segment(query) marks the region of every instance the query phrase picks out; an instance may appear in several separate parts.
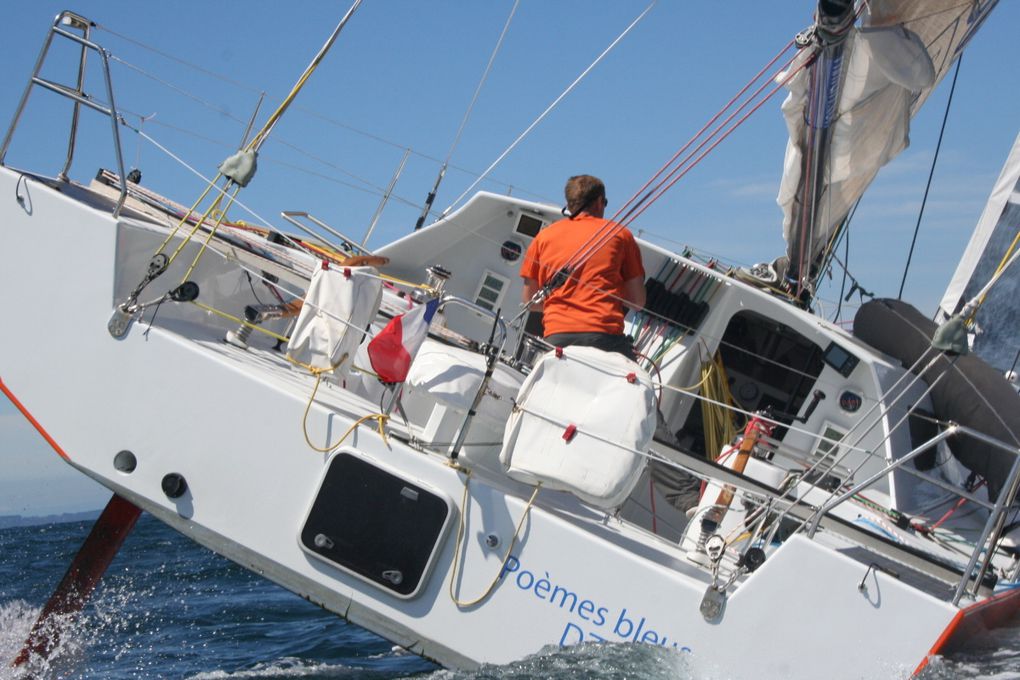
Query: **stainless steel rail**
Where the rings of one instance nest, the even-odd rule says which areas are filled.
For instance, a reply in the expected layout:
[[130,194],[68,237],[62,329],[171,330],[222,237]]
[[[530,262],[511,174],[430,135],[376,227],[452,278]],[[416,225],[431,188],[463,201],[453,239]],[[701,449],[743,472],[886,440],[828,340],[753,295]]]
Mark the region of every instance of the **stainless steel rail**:
[[[90,39],[93,22],[73,12],[63,10],[54,20],[38,57],[31,77],[20,100],[13,119],[0,146],[0,165],[6,165],[6,155],[15,131],[24,112],[30,93],[35,86],[54,92],[74,102],[69,134],[67,154],[58,178],[66,183],[75,153],[80,109],[85,106],[110,118],[119,176],[126,177],[119,131],[120,116],[116,108],[110,71],[108,52]],[[44,79],[39,75],[46,60],[54,36],[60,36],[81,46],[75,87],[70,86]],[[95,51],[101,58],[108,105],[97,103],[92,96],[84,91],[84,81],[88,50]],[[127,196],[127,189],[122,183],[119,198],[112,213],[115,217],[119,216]],[[65,30],[63,26],[82,31],[81,36]]]
[[[992,505],[957,490],[958,494],[992,510],[974,547],[954,594],[953,604],[957,605],[967,591],[968,584],[972,582],[971,594],[976,595],[994,554],[994,547],[998,541],[1005,523],[1006,512],[1012,505],[1020,488],[1020,448],[1006,444],[980,432],[957,424],[951,424],[947,429],[927,442],[841,494],[832,498],[817,509],[807,524],[807,535],[813,536],[823,516],[858,493],[938,443],[954,435],[969,436],[1013,455],[1014,460],[1009,477]],[[980,561],[980,569],[976,569]]]
[[[317,218],[304,211],[282,211],[281,216],[296,227],[324,245],[338,252],[344,250],[364,255],[373,255],[373,253],[353,239],[348,237]],[[326,239],[319,233],[301,223],[297,218],[305,218],[324,231],[341,240],[341,245],[335,244]]]

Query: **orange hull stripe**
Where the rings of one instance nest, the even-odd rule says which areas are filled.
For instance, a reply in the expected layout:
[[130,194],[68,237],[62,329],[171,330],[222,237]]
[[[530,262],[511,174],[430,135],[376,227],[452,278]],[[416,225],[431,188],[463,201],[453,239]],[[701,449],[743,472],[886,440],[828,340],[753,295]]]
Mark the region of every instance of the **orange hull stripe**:
[[0,389],[8,398],[11,402],[24,416],[57,453],[66,461],[70,462],[71,458],[66,453],[14,395],[0,378]]
[[[1001,624],[1000,616],[1009,616],[1015,613],[1020,597],[1020,588],[1014,588],[995,595],[983,601],[976,603],[958,611],[945,630],[932,647],[928,654],[914,671],[913,676],[918,675],[926,666],[931,656],[939,654],[950,640],[957,632],[961,632],[961,626],[967,622],[979,619],[985,624],[985,628],[993,628]],[[1012,607],[1012,612],[1008,611]]]

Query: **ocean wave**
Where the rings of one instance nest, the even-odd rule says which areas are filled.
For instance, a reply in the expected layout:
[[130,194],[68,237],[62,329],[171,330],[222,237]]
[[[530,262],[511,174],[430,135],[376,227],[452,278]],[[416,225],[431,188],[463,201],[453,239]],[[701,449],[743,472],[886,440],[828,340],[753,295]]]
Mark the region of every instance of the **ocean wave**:
[[[558,680],[626,680],[637,678],[644,680],[680,680],[696,678],[690,657],[678,651],[645,644],[584,643],[568,648],[550,647],[521,661],[503,665],[485,665],[474,671],[439,670],[427,676],[428,680],[545,680],[554,677]],[[699,674],[700,680],[708,680],[707,676]]]

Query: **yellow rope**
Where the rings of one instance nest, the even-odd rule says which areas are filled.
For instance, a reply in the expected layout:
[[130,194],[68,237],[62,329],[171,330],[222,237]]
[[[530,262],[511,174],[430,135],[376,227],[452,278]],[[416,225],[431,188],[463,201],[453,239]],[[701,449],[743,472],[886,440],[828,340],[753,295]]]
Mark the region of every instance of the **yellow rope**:
[[198,207],[215,185],[215,183],[222,175],[218,174],[208,185],[201,195],[189,209],[181,218],[173,230],[168,235],[164,241],[153,255],[161,253],[173,238],[180,230],[190,217],[194,214]]
[[377,420],[377,429],[385,445],[389,446],[385,431],[385,424],[390,416],[383,414],[370,414],[362,417],[355,421],[341,437],[338,441],[323,448],[317,446],[313,444],[307,430],[307,419],[321,380],[322,374],[335,369],[347,359],[346,354],[337,364],[329,368],[311,368],[289,357],[291,361],[312,371],[316,377],[315,385],[305,409],[302,426],[306,442],[314,451],[322,453],[329,453],[338,448],[355,429],[363,423],[373,419]]
[[196,300],[191,302],[196,306],[206,311],[214,314],[226,319],[231,320],[264,334],[274,338],[283,342],[288,342],[289,338],[266,329],[240,318],[207,305]]
[[[1012,255],[1020,240],[1020,231],[1018,231],[1012,242],[1001,259],[993,275],[993,277],[1001,272]],[[978,310],[985,301],[986,295],[983,295],[978,301],[974,308],[966,320],[968,326],[972,324],[976,316]]]
[[[737,430],[729,410],[719,405],[702,401],[702,413],[707,457],[712,461],[717,458],[724,444],[732,441],[736,436]],[[713,359],[704,363],[702,368],[705,384],[701,394],[711,401],[735,407],[734,403],[721,357],[717,351]]]
[[[223,197],[223,193],[218,193],[215,199],[212,203],[196,222],[192,228],[170,256],[167,265],[168,267],[183,250],[206,221],[210,215],[219,205]],[[157,253],[162,252],[163,249],[177,231],[176,228],[173,233],[164,241]],[[219,225],[217,224],[212,228],[213,233]],[[186,220],[190,214],[183,218],[181,224]],[[230,197],[232,202],[234,197]],[[236,197],[237,190],[234,194]]]
[[697,383],[693,385],[685,387],[678,387],[673,389],[690,392],[702,387],[711,376],[714,368],[714,363],[710,363],[708,371],[705,372],[704,365],[702,369],[702,379]]
[[[226,217],[226,213],[234,202],[238,193],[240,192],[241,187],[238,185],[230,196],[227,204],[222,211],[217,211],[219,215],[206,237],[194,259],[182,278],[182,283],[188,280],[189,277],[198,264],[205,252],[209,244]],[[221,195],[209,210],[211,211],[218,205]],[[182,243],[173,257],[186,245]]]
[[461,506],[458,531],[449,584],[449,593],[452,601],[460,608],[465,608],[473,606],[485,600],[492,592],[500,579],[507,562],[515,545],[525,520],[528,516],[542,484],[536,486],[519,521],[505,554],[499,565],[499,570],[496,576],[480,596],[470,601],[461,601],[454,590],[461,561],[460,557],[466,522],[465,518],[468,494],[468,485],[470,477],[470,471],[465,469],[464,490]]

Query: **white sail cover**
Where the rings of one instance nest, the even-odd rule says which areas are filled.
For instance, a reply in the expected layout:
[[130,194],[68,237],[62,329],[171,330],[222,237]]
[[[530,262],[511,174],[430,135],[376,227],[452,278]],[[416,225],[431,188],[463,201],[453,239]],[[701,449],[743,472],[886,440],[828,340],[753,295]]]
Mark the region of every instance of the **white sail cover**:
[[[790,135],[778,201],[784,213],[783,229],[791,262],[816,263],[835,231],[881,167],[909,145],[909,121],[941,79],[998,0],[872,0],[859,28],[852,29],[836,62],[822,60],[796,74],[788,84],[790,93],[782,107]],[[832,86],[840,86],[835,113],[830,123],[828,148],[809,149],[806,120],[812,69],[817,67],[833,69]],[[805,252],[801,254],[799,233],[807,234]],[[817,191],[803,190],[805,177],[811,187],[817,177]],[[799,59],[808,59],[808,49]]]
[[320,267],[314,273],[289,342],[287,355],[299,364],[316,369],[329,369],[332,376],[339,379],[346,375],[354,355],[365,334],[365,330],[378,312],[383,288],[377,270],[372,267],[330,267],[324,270]]
[[524,382],[517,397],[514,413],[507,422],[500,459],[511,478],[530,484],[540,483],[546,488],[569,491],[597,508],[616,508],[627,498],[641,474],[645,460],[643,455],[651,441],[656,425],[655,395],[650,376],[634,362],[619,354],[606,352],[591,347],[569,346],[559,355],[554,351],[544,355]]
[[[939,314],[942,319],[949,317],[971,300],[992,277],[1020,230],[1020,135],[1018,135],[960,262],[939,306]],[[1002,371],[1010,370],[1020,347],[1020,315],[1015,304],[1020,297],[1020,271],[1016,271],[1014,265],[1014,270],[1008,270],[987,295],[976,316],[976,333],[973,340],[973,350],[987,362]]]

